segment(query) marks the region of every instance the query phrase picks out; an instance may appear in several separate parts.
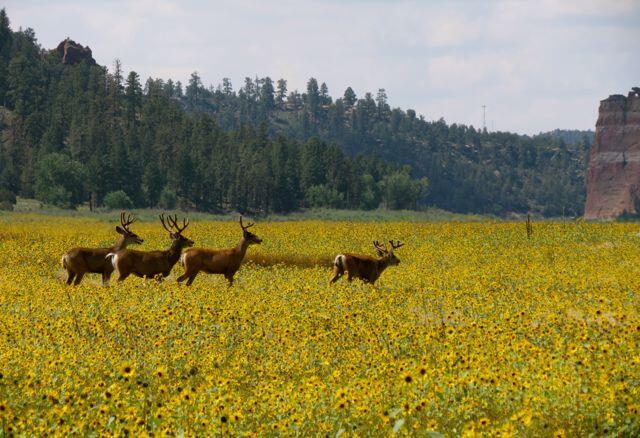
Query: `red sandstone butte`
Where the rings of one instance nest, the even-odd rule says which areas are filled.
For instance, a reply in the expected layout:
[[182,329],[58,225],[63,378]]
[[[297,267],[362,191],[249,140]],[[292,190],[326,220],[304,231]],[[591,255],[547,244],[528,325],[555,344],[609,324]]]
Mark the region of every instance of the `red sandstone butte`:
[[584,219],[612,219],[624,213],[640,213],[640,88],[634,87],[627,97],[620,95],[613,95],[600,102],[599,115],[596,125],[595,139],[591,150],[587,175],[587,194]]

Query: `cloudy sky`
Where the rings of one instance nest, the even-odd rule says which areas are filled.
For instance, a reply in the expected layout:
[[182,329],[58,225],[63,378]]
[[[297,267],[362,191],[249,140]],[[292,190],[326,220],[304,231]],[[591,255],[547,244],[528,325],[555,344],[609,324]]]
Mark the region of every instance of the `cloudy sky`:
[[52,48],[67,36],[91,48],[98,63],[109,66],[118,57],[126,70],[135,70],[144,78],[151,76],[186,81],[192,71],[198,71],[205,85],[216,84],[228,76],[237,89],[245,77],[287,78],[290,89],[303,90],[309,76],[326,82],[333,97],[340,96],[348,85],[359,95],[385,87],[392,107],[413,108],[429,120],[443,118],[448,122],[482,125],[482,104],[487,106],[487,128],[531,134],[556,128],[573,129],[593,129],[597,115],[598,101],[614,93],[625,93],[633,86],[640,86],[640,0],[423,1],[383,0],[222,0],[218,1],[172,0],[59,1],[3,0],[14,29],[32,27],[44,48]]

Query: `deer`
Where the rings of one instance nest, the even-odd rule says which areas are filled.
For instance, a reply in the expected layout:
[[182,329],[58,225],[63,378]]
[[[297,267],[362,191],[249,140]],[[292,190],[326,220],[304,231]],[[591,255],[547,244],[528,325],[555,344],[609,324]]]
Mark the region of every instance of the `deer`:
[[391,249],[388,249],[377,241],[373,242],[376,251],[379,258],[375,258],[367,255],[347,254],[339,254],[335,257],[333,265],[334,269],[329,284],[334,283],[347,272],[347,279],[350,283],[354,278],[358,278],[362,280],[366,283],[374,284],[387,267],[393,265],[398,265],[401,261],[394,255],[394,250],[405,245],[399,241],[395,243],[390,239]]
[[233,286],[234,276],[239,269],[249,246],[255,244],[259,244],[263,241],[257,236],[247,230],[256,224],[253,223],[244,226],[242,217],[240,215],[239,222],[243,235],[236,247],[229,249],[215,249],[193,248],[185,251],[180,260],[185,269],[185,273],[176,279],[180,283],[187,279],[186,285],[190,286],[199,272],[203,271],[210,274],[223,274],[229,283],[229,286]]
[[179,259],[184,248],[193,246],[194,242],[183,235],[182,232],[188,227],[189,223],[188,219],[183,219],[182,226],[178,225],[178,219],[176,214],[173,218],[169,215],[165,222],[165,216],[160,214],[159,218],[164,228],[168,232],[172,242],[170,248],[166,250],[144,251],[129,250],[125,249],[107,254],[106,259],[110,260],[114,269],[118,271],[119,277],[117,281],[122,282],[132,274],[146,279],[155,278],[161,280],[169,275],[172,269]]
[[101,273],[103,286],[107,286],[114,268],[105,258],[108,253],[115,252],[125,249],[130,244],[142,244],[144,240],[128,228],[136,219],[129,214],[125,219],[125,212],[121,212],[120,217],[120,222],[121,226],[116,226],[115,231],[121,235],[115,245],[107,248],[88,248],[78,247],[70,250],[62,256],[61,261],[62,266],[67,272],[66,285],[79,285],[86,273]]

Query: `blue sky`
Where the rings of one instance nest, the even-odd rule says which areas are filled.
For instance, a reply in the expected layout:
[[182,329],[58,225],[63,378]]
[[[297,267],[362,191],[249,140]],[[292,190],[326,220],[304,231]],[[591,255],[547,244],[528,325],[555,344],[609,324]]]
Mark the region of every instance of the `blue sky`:
[[50,49],[67,36],[91,48],[98,63],[111,67],[115,58],[119,58],[126,70],[135,70],[144,78],[151,76],[186,81],[192,71],[198,71],[205,84],[218,84],[223,77],[230,77],[236,90],[246,76],[287,78],[290,89],[303,90],[309,76],[326,82],[333,97],[340,96],[348,85],[359,95],[385,87],[392,107],[412,108],[431,121],[443,117],[447,122],[482,125],[482,104],[487,106],[487,128],[531,134],[552,129],[594,129],[599,101],[610,94],[623,93],[640,84],[640,0],[443,1],[334,0],[330,1],[291,0],[179,1],[175,0],[97,1],[69,0],[58,1],[4,0],[13,28],[33,27],[42,46]]

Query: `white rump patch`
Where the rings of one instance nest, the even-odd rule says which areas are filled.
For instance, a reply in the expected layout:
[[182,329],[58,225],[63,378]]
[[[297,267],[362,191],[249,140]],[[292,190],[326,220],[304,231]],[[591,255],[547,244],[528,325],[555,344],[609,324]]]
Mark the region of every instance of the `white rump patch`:
[[340,267],[340,268],[344,268],[345,266],[345,259],[346,259],[345,255],[341,254],[338,254],[335,259],[334,261],[334,265]]
[[185,265],[185,260],[186,252],[184,253],[182,253],[179,259],[180,264],[184,267]]
[[108,260],[111,259],[112,266],[116,269],[118,255],[115,253],[108,253],[105,258],[106,259]]

